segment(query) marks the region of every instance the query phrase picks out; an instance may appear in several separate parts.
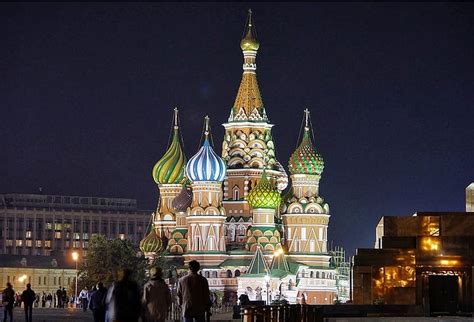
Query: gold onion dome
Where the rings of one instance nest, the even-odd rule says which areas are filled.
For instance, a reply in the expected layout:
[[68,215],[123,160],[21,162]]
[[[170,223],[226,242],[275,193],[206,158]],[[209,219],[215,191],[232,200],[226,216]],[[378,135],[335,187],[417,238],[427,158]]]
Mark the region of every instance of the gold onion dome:
[[140,242],[140,246],[139,244],[140,250],[144,253],[155,253],[160,252],[163,246],[163,243],[161,239],[157,234],[155,230],[155,229],[152,228],[151,232],[143,239]]
[[264,170],[261,180],[258,183],[251,191],[248,196],[247,199],[253,209],[262,208],[271,209],[275,209],[279,206],[281,202],[281,198],[280,194],[275,186],[270,183]]
[[290,158],[288,167],[291,174],[300,174],[319,175],[323,172],[324,166],[324,162],[322,156],[317,152],[312,143],[310,138],[309,131],[306,127],[300,144],[293,153]]
[[248,17],[248,22],[247,26],[245,36],[241,41],[240,46],[243,51],[246,51],[251,50],[256,51],[259,49],[259,45],[260,45],[257,39],[256,40],[255,29],[252,23],[252,12],[253,11],[249,10]]
[[175,109],[174,124],[172,139],[168,149],[160,160],[153,166],[152,174],[154,181],[158,184],[179,184],[185,179],[184,174],[186,162],[186,158],[182,148],[177,120],[177,109]]

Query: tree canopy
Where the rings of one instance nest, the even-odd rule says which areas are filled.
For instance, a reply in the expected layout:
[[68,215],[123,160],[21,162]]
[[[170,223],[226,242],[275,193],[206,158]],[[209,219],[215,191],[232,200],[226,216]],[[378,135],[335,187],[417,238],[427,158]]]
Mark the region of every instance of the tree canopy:
[[86,255],[79,271],[79,289],[85,286],[90,287],[100,281],[107,287],[114,281],[114,275],[118,269],[127,268],[133,271],[133,276],[138,283],[143,283],[145,276],[145,270],[147,263],[145,257],[139,253],[134,245],[128,240],[114,239],[109,241],[104,235],[98,235],[91,237]]

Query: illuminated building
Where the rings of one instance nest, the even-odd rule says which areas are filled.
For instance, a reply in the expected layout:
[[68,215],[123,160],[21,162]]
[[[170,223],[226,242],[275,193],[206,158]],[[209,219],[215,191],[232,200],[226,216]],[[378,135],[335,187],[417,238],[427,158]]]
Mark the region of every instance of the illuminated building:
[[185,264],[193,258],[201,262],[203,275],[207,278],[211,289],[224,291],[225,300],[234,300],[242,293],[247,293],[252,301],[267,296],[269,301],[285,299],[291,302],[304,301],[309,304],[332,304],[337,300],[342,302],[347,300],[347,266],[342,253],[330,253],[327,247],[327,231],[329,220],[329,206],[319,194],[319,184],[324,166],[322,156],[316,151],[309,110],[304,111],[304,130],[301,138],[296,138],[298,145],[289,160],[292,187],[282,196],[282,191],[288,187],[288,174],[276,157],[276,146],[271,132],[272,126],[263,103],[256,75],[256,57],[260,44],[256,37],[252,16],[250,11],[243,38],[240,44],[244,59],[242,79],[227,122],[223,125],[225,130],[221,156],[217,155],[210,139],[209,117],[205,118],[204,130],[199,150],[187,162],[182,147],[182,140],[179,133],[178,110],[174,111],[171,142],[166,152],[153,169],[153,177],[160,190],[157,210],[154,214],[152,230],[142,242],[141,250],[151,261],[159,255],[165,258],[180,269],[185,269]]
[[474,213],[434,212],[418,212],[414,216],[404,217],[383,216],[376,228],[376,249],[358,249],[354,258],[353,277],[353,300],[355,304],[393,304],[422,305],[426,314],[454,314],[472,311],[473,290],[474,246]]
[[89,240],[93,234],[100,234],[112,239],[116,238],[127,239],[137,245],[143,237],[149,221],[149,211],[138,210],[137,200],[130,199],[48,195],[32,194],[17,194],[13,193],[0,195],[0,254],[25,255],[49,255],[53,253],[60,253],[65,255],[73,250],[87,250]]
[[75,265],[73,261],[66,261],[64,256],[54,256],[10,255],[0,255],[0,285],[4,285],[8,282],[12,283],[13,288],[16,292],[20,292],[26,289],[26,284],[30,283],[33,289],[36,293],[41,295],[42,292],[54,294],[59,287],[65,287],[68,292],[70,286],[74,285],[76,274]]
[[474,183],[473,181],[466,189],[466,212],[474,212]]

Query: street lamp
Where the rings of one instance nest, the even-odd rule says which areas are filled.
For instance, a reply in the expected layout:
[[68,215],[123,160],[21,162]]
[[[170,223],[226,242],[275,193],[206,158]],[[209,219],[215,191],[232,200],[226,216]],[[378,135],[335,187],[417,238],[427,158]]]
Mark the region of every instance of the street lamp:
[[270,275],[267,274],[269,273],[267,273],[264,278],[264,279],[266,283],[266,298],[267,296],[266,302],[268,306],[269,304],[269,289],[270,283],[269,285],[270,279]]
[[79,256],[78,252],[74,251],[72,254],[72,259],[74,260],[75,264],[76,277],[75,278],[75,293],[74,300],[75,306],[77,309],[77,298],[78,280],[78,262]]

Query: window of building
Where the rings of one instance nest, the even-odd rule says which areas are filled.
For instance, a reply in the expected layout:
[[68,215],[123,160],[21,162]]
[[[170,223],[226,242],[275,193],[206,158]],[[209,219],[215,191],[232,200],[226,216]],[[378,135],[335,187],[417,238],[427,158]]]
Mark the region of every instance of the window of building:
[[233,191],[233,200],[239,200],[240,198],[240,190],[238,186],[234,186]]
[[19,239],[20,240],[16,240],[16,246],[18,247],[22,247],[23,245],[23,240]]
[[26,243],[26,247],[32,247],[32,240],[26,240],[25,243]]
[[13,240],[9,239],[10,240],[6,240],[5,243],[7,247],[12,247],[13,245]]
[[42,281],[41,277],[38,277],[38,285],[41,285],[41,281]]
[[57,239],[61,239],[61,232],[60,231],[56,231],[55,234],[55,238]]
[[61,285],[61,277],[59,277],[58,280],[58,284]]
[[57,285],[57,278],[55,275],[53,281],[54,281],[53,284],[56,285]]
[[43,278],[43,284],[46,285],[47,281],[47,279],[45,275]]
[[28,238],[32,238],[32,231],[26,231],[25,237]]
[[51,241],[49,240],[45,240],[44,244],[46,248],[50,248],[51,246]]
[[38,247],[41,247],[42,245],[42,241],[40,240],[36,240],[35,244],[37,248]]
[[51,222],[46,222],[46,226],[45,224],[46,230],[51,230],[53,226]]

